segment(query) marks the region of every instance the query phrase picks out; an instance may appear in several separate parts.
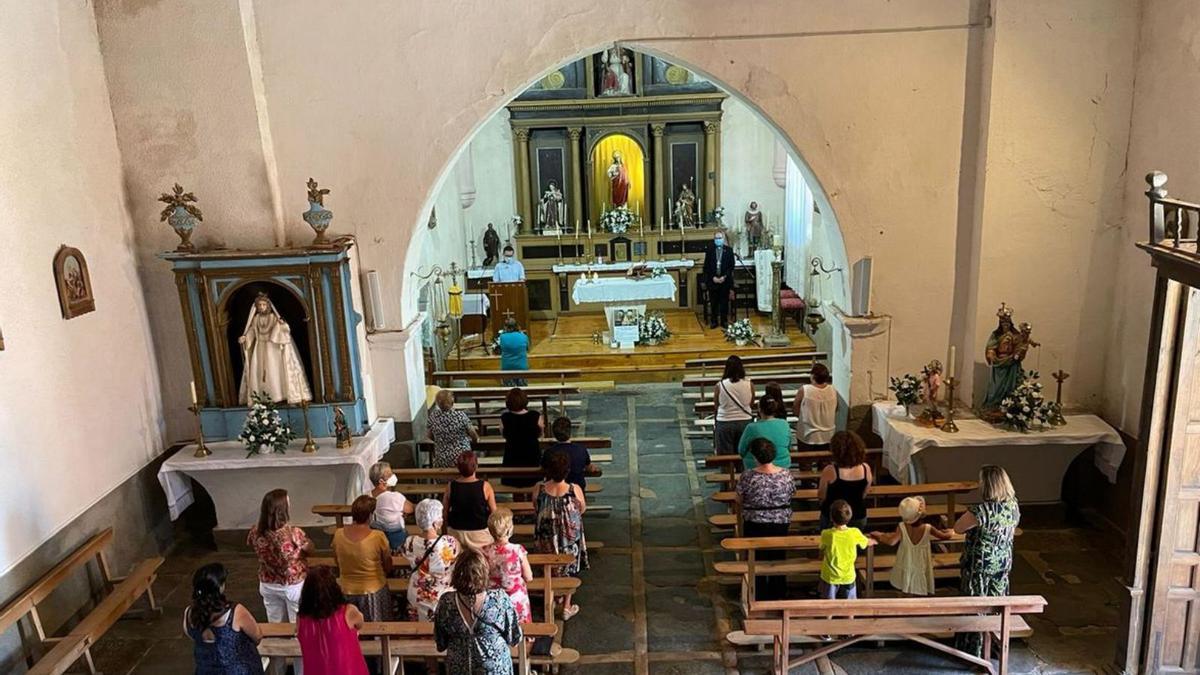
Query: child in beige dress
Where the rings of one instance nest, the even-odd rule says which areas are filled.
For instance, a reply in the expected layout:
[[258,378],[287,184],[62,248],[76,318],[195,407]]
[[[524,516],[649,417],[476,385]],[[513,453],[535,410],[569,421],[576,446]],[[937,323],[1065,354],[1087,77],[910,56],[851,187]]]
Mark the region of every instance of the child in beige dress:
[[892,533],[872,532],[870,536],[883,544],[897,546],[896,557],[890,576],[890,584],[905,595],[926,596],[934,594],[934,582],[931,539],[944,540],[954,537],[953,531],[940,529],[922,521],[926,507],[923,497],[907,497],[899,504],[899,511],[902,521]]

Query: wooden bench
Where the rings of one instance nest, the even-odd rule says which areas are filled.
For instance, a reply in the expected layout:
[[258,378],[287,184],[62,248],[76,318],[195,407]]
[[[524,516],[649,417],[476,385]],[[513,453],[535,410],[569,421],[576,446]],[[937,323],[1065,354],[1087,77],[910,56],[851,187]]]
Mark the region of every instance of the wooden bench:
[[[879,522],[885,523],[889,526],[899,522],[900,517],[898,507],[867,507],[867,520],[873,523],[872,528]],[[709,522],[712,527],[720,529],[734,529],[736,533],[740,533],[741,529],[740,513],[727,513],[709,516]],[[820,523],[820,510],[794,511],[791,517],[791,525],[796,526],[806,526],[811,527]],[[945,515],[949,518],[951,513],[956,517],[966,510],[966,506],[958,505],[928,504],[926,514],[930,516]]]
[[[381,657],[387,665],[387,674],[404,673],[404,660],[441,659],[445,655],[437,651],[434,639],[434,625],[427,622],[367,622],[359,632],[364,655]],[[301,654],[298,642],[295,638],[296,623],[261,623],[260,627],[265,637],[259,646],[259,654],[264,658],[264,670],[270,661],[283,658],[299,658]],[[521,640],[512,650],[518,674],[529,675],[533,665],[556,666],[575,663],[580,659],[577,650],[559,647],[551,656],[534,656],[529,653],[529,641]],[[522,630],[526,638],[553,637],[558,636],[558,627],[553,623],[522,624]]]
[[[827,361],[829,357],[828,353],[812,351],[813,352],[791,352],[749,355],[738,355],[744,366],[751,366],[764,364],[787,363],[810,364],[817,361]],[[684,364],[685,368],[690,369],[698,368],[704,370],[709,368],[722,369],[728,357],[707,357],[686,360]]]
[[[787,371],[747,372],[746,377],[753,381],[756,391],[760,390],[769,380],[781,385],[788,384],[808,384],[811,380],[811,374],[807,371],[798,372],[794,370]],[[687,388],[705,387],[710,388],[715,387],[723,378],[719,375],[702,375],[685,377],[681,382],[682,387]]]
[[[730,473],[708,473],[703,475],[705,483],[715,483],[723,485],[725,490],[729,490],[733,489],[740,478],[740,473],[728,474]],[[820,476],[820,471],[816,471],[794,468],[789,469],[794,480],[799,481],[818,481]]]
[[[441,496],[444,490],[446,483],[419,483],[405,484],[399,483],[389,489],[404,494],[407,498],[412,495],[425,496]],[[499,495],[531,495],[535,487],[520,487],[503,485],[494,479],[489,481],[495,493]],[[585,493],[589,495],[602,492],[604,486],[593,480],[585,487]]]
[[454,379],[473,380],[502,381],[508,379],[543,380],[558,379],[560,385],[566,385],[568,378],[578,379],[582,376],[582,369],[530,369],[526,370],[453,370],[437,371],[433,373],[432,378],[434,382],[439,384],[444,383],[448,384]]
[[[574,562],[574,556],[569,554],[547,553],[539,553],[529,552],[528,557],[529,563],[535,574],[534,580],[527,586],[531,595],[542,595],[544,599],[543,609],[546,617],[553,617],[553,601],[556,594],[562,595],[575,592],[581,585],[581,579],[573,577],[555,576],[553,572],[554,568]],[[307,559],[310,566],[326,566],[337,569],[336,558],[327,556],[314,556]],[[389,590],[394,593],[403,593],[407,591],[408,579],[402,578],[388,579]],[[407,568],[411,563],[403,556],[393,556],[393,566]]]
[[[531,385],[520,388],[531,402],[539,402],[541,407],[543,416],[548,417],[550,400],[557,398],[559,405],[559,414],[565,414],[566,395],[580,394],[581,388],[577,385]],[[482,403],[489,401],[504,401],[512,387],[448,387],[443,390],[452,392],[457,400],[462,399],[469,401],[473,404],[476,414],[482,414]]]
[[[493,455],[504,452],[505,440],[501,437],[483,437],[471,443],[472,450],[481,455]],[[612,448],[612,438],[605,436],[581,436],[570,440],[591,450]],[[422,440],[417,443],[418,461],[425,465],[432,464],[434,445],[433,440]],[[539,438],[541,450],[544,451],[558,442],[554,438],[548,437]],[[428,461],[424,460],[423,455],[429,456]],[[450,468],[457,475],[456,469]]]
[[[26,617],[30,619],[41,645],[54,645],[30,668],[29,673],[63,673],[82,657],[90,673],[96,673],[90,647],[142,596],[146,596],[150,612],[161,612],[154,598],[152,584],[163,558],[152,558],[139,563],[126,577],[114,576],[104,551],[113,538],[113,529],[107,528],[94,536],[53,567],[33,584],[0,610],[0,634],[5,632]],[[64,637],[48,636],[37,607],[78,571],[85,569],[94,561],[103,587],[104,597]]]
[[[842,600],[790,600],[755,602],[752,607],[754,615],[773,615],[779,618],[748,619],[743,627],[746,634],[770,636],[774,646],[775,673],[783,674],[858,642],[888,636],[896,636],[913,641],[970,663],[996,675],[1007,675],[1009,662],[1009,644],[1014,632],[1028,632],[1029,628],[1021,615],[1042,613],[1047,603],[1043,596],[982,597],[965,596],[951,597],[862,599],[849,602]],[[980,658],[934,640],[933,636],[961,633],[983,633],[984,656],[990,656],[992,641],[996,642],[999,663],[995,666],[985,658]],[[838,641],[812,650],[792,661],[790,647],[793,639],[827,635],[843,636]]]
[[[978,488],[978,481],[958,481],[954,482],[928,483],[905,485],[871,485],[864,499],[876,501],[881,498],[902,498],[910,496],[935,497],[944,498],[948,513],[955,509],[957,496],[966,494]],[[715,502],[734,505],[736,510],[736,491],[723,491],[712,494],[711,499]],[[797,489],[793,495],[793,500],[817,500],[817,488]]]

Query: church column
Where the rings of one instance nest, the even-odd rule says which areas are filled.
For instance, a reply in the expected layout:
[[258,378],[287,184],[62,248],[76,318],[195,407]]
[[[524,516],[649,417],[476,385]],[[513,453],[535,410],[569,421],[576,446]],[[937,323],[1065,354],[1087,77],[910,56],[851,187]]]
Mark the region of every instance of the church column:
[[721,193],[721,177],[722,163],[721,159],[722,149],[722,139],[720,122],[714,122],[715,126],[714,140],[715,146],[715,154],[714,167],[715,173],[713,197],[712,202],[714,208],[721,206],[722,202]]
[[[666,206],[670,201],[665,194],[665,175],[666,169],[663,137],[665,132],[665,124],[653,124],[651,128],[653,141],[654,169],[654,195],[655,203],[654,213],[658,219],[666,220],[668,215]],[[651,227],[656,226],[657,222],[652,216]]]
[[571,170],[571,205],[572,215],[568,217],[570,227],[574,228],[576,223],[582,223],[586,218],[583,211],[582,194],[582,177],[580,141],[582,134],[582,127],[568,127],[568,134],[570,146]]
[[[705,145],[705,185],[703,197],[703,208],[705,213],[714,209],[716,205],[716,133],[719,126],[718,122],[709,121],[704,123]],[[704,213],[698,213],[698,217],[703,219]]]
[[530,130],[523,128],[514,128],[513,133],[517,191],[517,210],[524,223],[518,232],[525,232],[527,227],[531,227],[533,218],[530,195],[531,193],[529,155],[529,144]]

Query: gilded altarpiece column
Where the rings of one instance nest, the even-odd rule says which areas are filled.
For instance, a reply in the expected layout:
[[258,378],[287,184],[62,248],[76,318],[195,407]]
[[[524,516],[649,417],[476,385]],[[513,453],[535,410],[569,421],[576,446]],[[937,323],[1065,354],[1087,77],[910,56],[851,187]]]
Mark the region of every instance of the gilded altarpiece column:
[[670,215],[667,205],[670,201],[666,196],[664,178],[666,171],[666,164],[663,139],[665,131],[665,124],[652,124],[651,128],[654,169],[655,220],[652,221],[651,226],[659,220],[670,220]]
[[582,136],[582,127],[569,127],[567,131],[570,145],[571,179],[571,214],[567,217],[571,228],[575,229],[577,223],[582,223],[585,218],[583,207],[582,162],[580,143]]
[[[705,146],[704,150],[705,156],[705,183],[704,196],[705,200],[704,209],[706,213],[711,211],[719,205],[719,196],[717,190],[717,145],[719,122],[708,121],[704,123]],[[704,219],[705,214],[698,213],[698,218]]]
[[527,226],[533,222],[533,213],[531,197],[531,186],[529,148],[530,131],[526,128],[513,128],[514,148],[514,157],[517,185],[517,201],[518,215],[522,217],[523,224],[519,231],[523,232]]

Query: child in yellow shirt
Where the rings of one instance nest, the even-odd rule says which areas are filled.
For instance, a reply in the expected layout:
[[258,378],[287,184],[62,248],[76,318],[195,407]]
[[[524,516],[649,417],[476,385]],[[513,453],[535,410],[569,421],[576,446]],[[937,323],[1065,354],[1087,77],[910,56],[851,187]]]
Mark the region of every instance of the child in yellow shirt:
[[835,600],[840,595],[847,599],[857,599],[855,566],[858,550],[873,545],[877,542],[867,537],[858,528],[846,526],[853,518],[852,510],[845,500],[836,500],[830,506],[830,514],[834,527],[821,531],[820,550],[822,554],[821,579],[822,598]]

